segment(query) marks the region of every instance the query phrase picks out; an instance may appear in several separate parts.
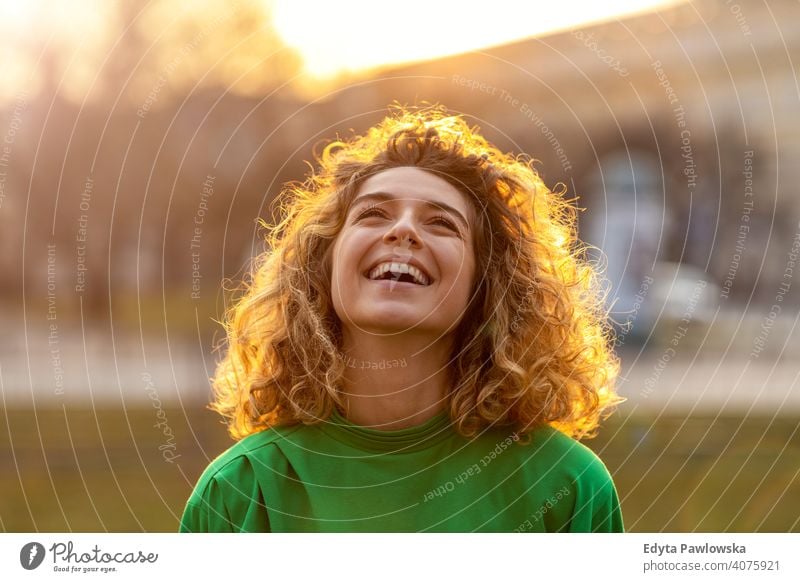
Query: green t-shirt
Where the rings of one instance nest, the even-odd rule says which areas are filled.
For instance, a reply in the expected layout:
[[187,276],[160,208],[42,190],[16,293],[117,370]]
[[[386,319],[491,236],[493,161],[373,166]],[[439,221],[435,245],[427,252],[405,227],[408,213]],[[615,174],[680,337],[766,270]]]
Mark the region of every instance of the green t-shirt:
[[521,445],[511,430],[489,429],[469,440],[456,433],[445,411],[420,426],[386,432],[355,425],[336,412],[324,423],[274,428],[245,437],[214,460],[202,474],[185,508],[179,531],[185,532],[624,532],[617,491],[605,466],[591,450],[552,427],[535,429],[530,445]]

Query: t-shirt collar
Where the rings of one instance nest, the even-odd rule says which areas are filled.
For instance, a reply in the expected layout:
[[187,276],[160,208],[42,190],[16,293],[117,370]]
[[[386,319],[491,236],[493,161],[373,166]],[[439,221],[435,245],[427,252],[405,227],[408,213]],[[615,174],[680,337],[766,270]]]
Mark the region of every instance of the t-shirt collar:
[[357,449],[378,452],[406,453],[428,448],[452,435],[453,428],[447,410],[442,411],[422,424],[411,427],[395,430],[379,430],[365,427],[354,423],[346,418],[335,408],[329,419],[320,423],[320,428],[328,435]]

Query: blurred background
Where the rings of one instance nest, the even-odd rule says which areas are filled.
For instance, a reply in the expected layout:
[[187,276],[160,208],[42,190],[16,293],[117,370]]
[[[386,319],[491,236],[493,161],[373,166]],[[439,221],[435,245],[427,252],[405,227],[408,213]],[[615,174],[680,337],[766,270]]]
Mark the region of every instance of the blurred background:
[[143,2],[0,0],[2,47],[0,98],[0,424],[0,528],[4,531],[176,531],[185,500],[206,464],[231,444],[220,418],[206,409],[228,293],[263,246],[257,219],[276,220],[274,199],[286,181],[302,179],[326,140],[361,132],[384,117],[390,104],[440,103],[465,116],[502,150],[531,155],[550,189],[563,185],[580,211],[580,237],[594,246],[591,258],[605,269],[623,371],[618,390],[628,399],[587,444],[600,455],[615,478],[629,531],[800,531],[800,343],[797,330],[800,289],[800,121],[800,5],[793,1],[559,2],[555,3],[353,2],[170,0]]

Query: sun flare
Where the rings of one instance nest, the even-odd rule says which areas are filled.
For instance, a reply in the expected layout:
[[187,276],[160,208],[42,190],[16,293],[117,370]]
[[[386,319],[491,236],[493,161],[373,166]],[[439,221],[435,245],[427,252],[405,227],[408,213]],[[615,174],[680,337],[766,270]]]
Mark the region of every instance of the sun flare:
[[426,60],[491,47],[542,34],[632,14],[676,3],[676,0],[618,0],[612,3],[601,3],[582,0],[562,0],[550,3],[528,3],[506,0],[495,0],[489,4],[448,1],[410,0],[403,2],[376,2],[366,3],[349,0],[322,3],[305,0],[273,0],[272,6],[274,23],[283,41],[300,52],[304,60],[306,70],[312,77],[327,78],[342,73],[372,69],[387,65]]

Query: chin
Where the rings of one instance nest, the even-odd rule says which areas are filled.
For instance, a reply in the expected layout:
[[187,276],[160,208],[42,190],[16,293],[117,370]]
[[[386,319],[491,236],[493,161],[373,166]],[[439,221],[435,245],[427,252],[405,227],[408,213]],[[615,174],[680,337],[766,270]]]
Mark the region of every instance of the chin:
[[386,306],[386,309],[371,309],[367,312],[360,312],[358,316],[351,319],[352,323],[356,328],[379,334],[394,334],[408,332],[418,333],[422,332],[437,333],[437,330],[431,329],[432,320],[429,313],[421,313],[416,310],[404,309],[394,306]]
[[401,333],[407,331],[417,331],[424,318],[410,315],[405,316],[397,313],[385,316],[376,315],[372,317],[366,317],[357,322],[358,327],[374,333]]

